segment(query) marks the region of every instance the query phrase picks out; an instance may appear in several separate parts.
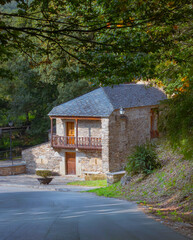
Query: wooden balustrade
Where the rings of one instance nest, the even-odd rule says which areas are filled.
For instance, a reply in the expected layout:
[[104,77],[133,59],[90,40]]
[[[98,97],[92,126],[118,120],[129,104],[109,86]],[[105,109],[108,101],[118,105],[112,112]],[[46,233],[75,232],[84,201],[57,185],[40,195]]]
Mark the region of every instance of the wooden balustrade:
[[102,143],[101,138],[87,137],[78,137],[78,139],[75,137],[71,137],[67,136],[63,137],[63,136],[54,135],[52,136],[52,140],[51,142],[53,147],[57,148],[70,149],[76,149],[74,148],[83,149],[102,149]]

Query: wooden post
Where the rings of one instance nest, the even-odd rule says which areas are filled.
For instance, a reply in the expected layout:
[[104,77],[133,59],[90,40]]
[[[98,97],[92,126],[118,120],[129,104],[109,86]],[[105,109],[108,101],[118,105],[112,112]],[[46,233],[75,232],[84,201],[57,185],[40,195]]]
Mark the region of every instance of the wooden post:
[[51,117],[51,146],[53,146],[53,119]]
[[78,148],[78,119],[76,119],[76,148]]

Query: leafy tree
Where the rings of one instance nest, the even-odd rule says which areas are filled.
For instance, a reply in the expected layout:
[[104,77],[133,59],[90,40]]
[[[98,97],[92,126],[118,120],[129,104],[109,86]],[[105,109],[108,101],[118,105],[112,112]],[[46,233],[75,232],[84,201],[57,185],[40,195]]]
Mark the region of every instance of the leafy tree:
[[84,94],[91,91],[92,90],[94,90],[94,86],[90,84],[86,80],[82,79],[83,80],[69,82],[65,84],[61,83],[58,86],[58,88],[59,94],[57,103],[58,102],[62,103],[68,101]]
[[[39,133],[43,130],[47,130],[48,128],[48,119],[49,118],[45,119],[46,114],[52,107],[53,102],[57,97],[57,89],[56,85],[52,85],[48,83],[42,83],[38,74],[34,70],[30,68],[28,62],[20,56],[20,59],[18,59],[18,54],[15,59],[14,58],[15,62],[11,61],[7,62],[7,68],[11,69],[11,73],[13,76],[10,81],[9,75],[1,78],[0,95],[1,96],[5,96],[7,99],[7,105],[4,107],[7,111],[6,115],[14,120],[15,124],[23,124],[27,125],[31,124],[31,128],[33,128],[33,133]],[[41,122],[45,122],[47,126],[47,129],[45,129],[45,124]],[[0,101],[6,101],[2,97]],[[35,128],[33,126],[35,122]],[[44,127],[43,129],[40,126]]]
[[[173,0],[152,0],[148,1],[140,0],[117,0],[101,1],[87,0],[83,1],[77,0],[52,0],[48,1],[40,0],[25,1],[17,0],[17,8],[13,10],[5,8],[5,4],[10,3],[10,0],[2,0],[0,5],[4,7],[0,12],[1,17],[0,24],[0,39],[1,43],[0,52],[1,60],[12,55],[13,49],[17,49],[24,55],[31,59],[30,66],[38,71],[40,77],[45,83],[56,84],[63,100],[62,93],[66,93],[68,88],[76,82],[83,83],[85,80],[94,85],[111,85],[123,82],[130,82],[137,79],[150,80],[158,84],[163,85],[169,96],[180,95],[169,102],[167,109],[168,115],[174,108],[176,116],[187,109],[186,104],[181,104],[181,112],[177,105],[179,98],[191,106],[190,100],[192,88],[180,94],[184,79],[189,82],[189,86],[192,85],[193,62],[192,58],[193,46],[192,37],[193,31],[192,24],[193,13],[191,0]],[[192,129],[192,125],[178,125],[180,140],[183,134],[185,126]],[[163,121],[170,134],[171,121]],[[184,115],[183,122],[189,122],[188,116]],[[54,73],[54,64],[58,65],[56,73]],[[72,91],[70,95],[76,96]],[[187,135],[192,132],[186,131]]]
[[[130,81],[137,78],[145,78],[147,79],[159,77],[166,81],[172,78],[172,80],[180,75],[189,74],[192,53],[192,8],[191,1],[178,0],[174,1],[166,0],[157,1],[129,0],[119,1],[115,0],[105,1],[93,1],[87,0],[65,1],[55,0],[49,1],[39,0],[25,1],[17,0],[17,10],[8,13],[1,10],[1,39],[6,47],[16,47],[33,59],[33,64],[48,64],[50,61],[50,54],[54,53],[63,58],[67,59],[70,65],[78,65],[83,70],[87,78],[96,84],[102,83],[107,85],[121,82]],[[38,57],[33,55],[38,52]],[[5,0],[3,3],[10,2]]]
[[15,59],[14,58],[3,65],[5,70],[10,69],[10,74],[1,77],[0,94],[0,104],[4,104],[4,108],[2,110],[2,118],[1,120],[4,125],[8,123],[8,119],[11,117],[15,124],[31,125],[31,133],[35,134],[39,134],[48,130],[49,128],[49,119],[47,115],[53,106],[57,105],[81,95],[89,91],[93,90],[93,86],[89,84],[86,80],[79,79],[75,69],[72,69],[67,66],[65,61],[60,60],[56,60],[51,64],[50,64],[48,69],[42,68],[40,67],[32,68],[29,61],[16,53]]
[[177,94],[171,99],[167,100],[165,103],[160,116],[161,118],[160,125],[161,129],[167,136],[175,150],[177,150],[181,152],[186,158],[191,159],[193,158],[193,105],[192,107],[193,99],[193,85],[191,81],[191,85],[188,86],[183,92],[181,88],[180,87],[181,92]]

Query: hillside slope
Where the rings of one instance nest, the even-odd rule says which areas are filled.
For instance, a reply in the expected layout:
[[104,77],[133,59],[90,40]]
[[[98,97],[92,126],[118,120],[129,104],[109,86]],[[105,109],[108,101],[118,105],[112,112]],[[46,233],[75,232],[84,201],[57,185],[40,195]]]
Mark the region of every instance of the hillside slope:
[[171,221],[176,223],[180,223],[181,228],[185,228],[185,232],[189,237],[192,233],[193,221],[193,161],[188,160],[184,160],[181,156],[171,151],[171,149],[166,145],[162,143],[157,145],[157,149],[158,157],[162,164],[162,168],[155,171],[151,174],[147,176],[140,175],[134,176],[130,182],[125,186],[121,186],[121,184],[117,183],[109,187],[92,190],[90,191],[95,193],[100,196],[113,197],[125,199],[131,201],[136,201],[142,205],[146,206],[146,212],[159,216],[163,222],[170,223]]

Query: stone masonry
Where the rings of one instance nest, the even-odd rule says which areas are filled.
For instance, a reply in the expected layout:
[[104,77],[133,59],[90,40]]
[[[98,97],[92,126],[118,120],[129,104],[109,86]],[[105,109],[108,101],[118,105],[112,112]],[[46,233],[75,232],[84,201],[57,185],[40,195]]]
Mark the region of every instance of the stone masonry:
[[[66,174],[65,153],[68,152],[76,152],[76,175],[81,176],[84,174],[94,172],[98,174],[103,172],[104,168],[108,166],[108,159],[106,156],[106,162],[105,167],[102,161],[102,157],[101,150],[92,150],[64,149],[58,150],[51,147],[50,143],[46,143],[24,150],[22,154],[22,160],[26,161],[27,172],[34,173],[36,169],[40,168],[45,169],[49,169],[59,174],[64,175]],[[91,137],[102,138],[102,136],[107,143],[108,141],[108,134],[102,134],[101,120],[96,121],[94,120],[89,121],[87,120],[80,120],[78,124],[78,131],[79,137]],[[56,134],[60,136],[66,136],[66,121],[74,121],[72,120],[68,120],[56,119]],[[103,124],[105,128],[103,132],[106,132],[106,125]]]
[[76,154],[77,160],[79,164],[81,170],[81,174],[84,174],[90,172],[102,173],[103,171],[103,165],[102,161],[101,152],[100,150],[80,150],[82,151],[77,151]]
[[23,151],[22,152],[22,160],[26,162],[26,169],[28,173],[35,173],[36,169],[48,169],[53,171],[54,172],[59,174],[60,172],[60,163],[62,159],[60,154],[51,147],[50,142],[46,143],[44,143],[27,149]]
[[0,167],[0,176],[16,175],[26,173],[26,165],[24,164],[16,164],[18,165],[10,166],[4,166]]
[[109,168],[110,172],[113,172],[123,170],[126,163],[128,155],[130,154],[134,146],[142,144],[149,140],[150,140],[150,113],[151,107],[140,107],[136,108],[125,109],[125,114],[121,117],[119,111],[114,111],[111,115],[109,119]]

